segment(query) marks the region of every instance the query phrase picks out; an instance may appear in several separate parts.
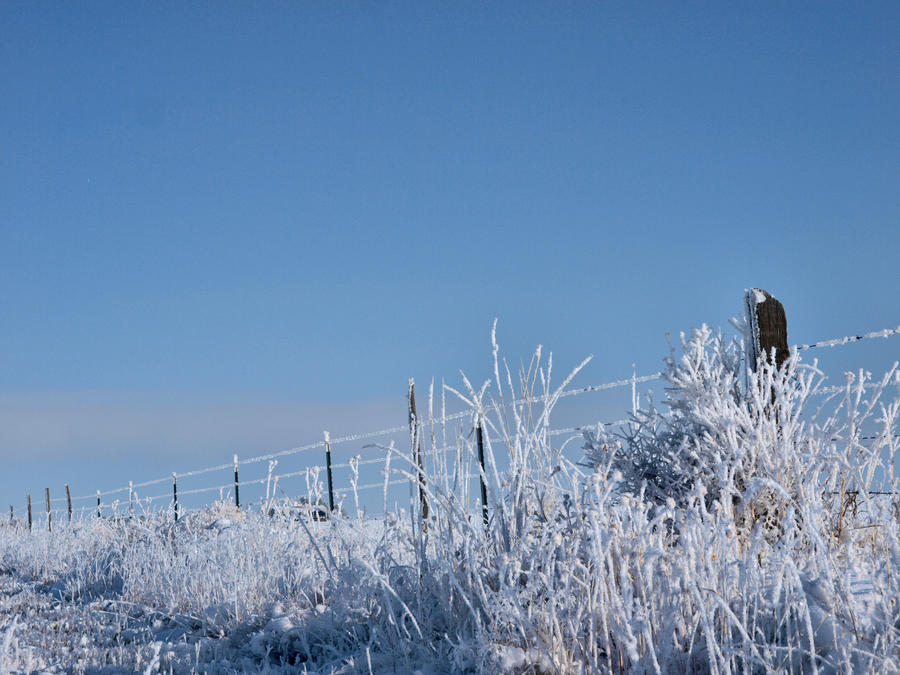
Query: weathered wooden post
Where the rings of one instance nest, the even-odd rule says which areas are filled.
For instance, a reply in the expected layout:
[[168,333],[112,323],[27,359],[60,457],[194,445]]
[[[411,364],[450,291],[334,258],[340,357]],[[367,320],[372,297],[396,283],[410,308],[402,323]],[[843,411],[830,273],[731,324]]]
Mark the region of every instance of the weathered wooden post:
[[422,447],[416,408],[414,384],[414,379],[409,379],[408,399],[409,421],[410,428],[411,448],[417,467],[419,500],[422,513],[423,527],[423,531],[427,531],[427,523],[429,510],[426,493],[426,487],[425,476],[422,452]]
[[326,459],[327,477],[329,497],[329,512],[332,516],[335,508],[334,504],[333,483],[332,466],[330,444],[330,434],[328,431],[324,431],[324,435],[326,455]]
[[49,486],[45,490],[46,503],[48,532],[52,532],[52,527],[51,520],[52,522],[51,506]]
[[69,485],[70,484],[66,483],[65,487],[67,499],[68,520],[71,524],[72,518],[72,503]]
[[476,437],[479,463],[481,468],[480,479],[483,523],[486,530],[489,522],[487,498],[486,477],[484,453],[483,432],[480,418],[476,425]]
[[97,491],[97,516],[98,518],[102,517],[101,508],[101,494],[99,488]]
[[174,472],[172,473],[173,483],[173,502],[174,520],[177,524],[178,518],[178,510],[177,487],[177,480],[176,473]]
[[32,510],[31,495],[27,493],[27,514],[28,528],[30,532],[32,528]]
[[775,366],[779,369],[790,354],[787,339],[787,325],[785,311],[783,305],[768,292],[758,288],[753,288],[746,292],[745,300],[750,320],[751,333],[750,358],[749,366],[752,371],[756,371],[760,360],[771,362],[773,348],[775,356]]

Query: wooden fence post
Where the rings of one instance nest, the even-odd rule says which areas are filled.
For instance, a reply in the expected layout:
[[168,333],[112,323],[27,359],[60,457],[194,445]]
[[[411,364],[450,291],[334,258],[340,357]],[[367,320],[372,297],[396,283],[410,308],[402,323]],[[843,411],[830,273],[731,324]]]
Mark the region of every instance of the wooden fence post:
[[787,324],[785,311],[783,305],[768,292],[758,288],[753,288],[746,292],[745,300],[750,320],[751,332],[750,359],[749,368],[755,372],[761,360],[771,362],[773,348],[775,352],[775,366],[779,369],[790,354],[787,339]]
[[27,512],[28,528],[30,532],[32,528],[32,512],[31,495],[27,493]]
[[486,530],[488,526],[489,520],[487,497],[485,461],[484,456],[483,431],[480,418],[476,424],[476,437],[478,453],[478,457],[481,470],[480,476],[480,480],[482,507],[483,523]]
[[335,507],[334,503],[333,484],[332,466],[330,444],[330,434],[328,431],[324,431],[324,435],[326,455],[326,459],[327,477],[329,497],[329,513],[333,515]]
[[101,494],[99,488],[97,491],[97,516],[98,518],[102,517],[101,512]]
[[414,379],[409,379],[408,399],[409,421],[410,428],[411,448],[417,467],[419,500],[422,513],[423,527],[423,531],[427,531],[427,522],[429,510],[426,494],[426,487],[421,440],[417,415],[416,408],[414,384]]
[[65,485],[66,494],[67,498],[68,520],[70,523],[72,520],[72,504],[70,490],[69,485],[67,482]]
[[51,523],[52,519],[51,509],[50,492],[48,486],[45,490],[46,503],[48,532],[52,532],[52,527]]
[[240,509],[239,490],[238,460],[237,454],[234,454],[233,461],[234,459],[234,482],[235,504],[236,509]]
[[177,524],[178,518],[178,511],[177,488],[177,480],[176,473],[174,472],[172,473],[173,483],[173,503],[174,519]]

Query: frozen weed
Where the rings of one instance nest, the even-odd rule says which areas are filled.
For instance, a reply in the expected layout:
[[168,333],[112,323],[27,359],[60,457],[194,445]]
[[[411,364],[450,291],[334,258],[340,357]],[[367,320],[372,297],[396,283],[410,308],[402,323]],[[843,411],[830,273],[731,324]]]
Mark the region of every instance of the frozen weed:
[[[418,526],[418,488],[406,509],[375,519],[334,514],[328,521],[311,517],[320,497],[312,485],[307,505],[267,500],[265,508],[236,510],[223,502],[173,522],[167,512],[121,520],[94,519],[58,527],[52,534],[5,528],[0,536],[0,566],[14,590],[4,595],[6,623],[0,626],[0,670],[63,667],[75,673],[106,666],[179,672],[457,672],[550,673],[891,672],[900,667],[900,506],[895,475],[898,402],[885,400],[894,370],[878,381],[860,372],[835,396],[823,396],[821,372],[792,358],[780,371],[767,366],[744,380],[740,344],[704,327],[682,340],[679,359],[672,353],[666,364],[667,395],[661,407],[638,412],[623,434],[601,428],[585,437],[585,464],[572,464],[550,440],[551,411],[574,374],[551,386],[552,362],[539,351],[515,378],[496,353],[492,382],[453,389],[485,431],[485,472],[480,474],[474,435],[461,434],[425,466],[428,528]],[[469,485],[472,471],[487,481],[490,520],[486,526]],[[390,472],[417,481],[415,460],[392,447]]]

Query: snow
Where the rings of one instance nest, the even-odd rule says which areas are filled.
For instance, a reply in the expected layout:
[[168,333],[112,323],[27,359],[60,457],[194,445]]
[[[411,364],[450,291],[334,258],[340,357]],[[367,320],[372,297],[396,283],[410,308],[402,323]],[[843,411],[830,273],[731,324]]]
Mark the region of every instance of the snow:
[[[167,511],[126,518],[96,518],[55,523],[53,533],[16,522],[0,524],[0,672],[63,672],[476,673],[896,672],[900,662],[900,501],[891,471],[900,401],[887,399],[896,371],[876,381],[863,371],[823,404],[824,377],[794,354],[779,372],[767,364],[744,380],[739,344],[702,326],[666,361],[664,406],[636,407],[626,433],[586,432],[583,464],[568,463],[549,445],[552,405],[560,396],[538,354],[517,389],[507,372],[503,390],[513,402],[487,401],[486,386],[474,387],[466,378],[461,395],[485,425],[491,520],[484,529],[476,492],[462,478],[476,456],[473,437],[462,431],[456,440],[466,461],[425,467],[431,516],[427,530],[414,523],[418,490],[406,508],[378,518],[335,516],[329,521],[310,520],[308,505],[280,500],[240,511],[223,502],[173,520]],[[390,466],[415,477],[418,470],[397,452]],[[493,453],[508,453],[502,473]]]

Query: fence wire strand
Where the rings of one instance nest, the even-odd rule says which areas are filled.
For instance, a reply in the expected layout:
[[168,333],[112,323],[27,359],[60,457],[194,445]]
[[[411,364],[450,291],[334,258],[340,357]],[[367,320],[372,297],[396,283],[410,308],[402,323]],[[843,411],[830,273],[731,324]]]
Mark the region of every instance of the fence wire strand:
[[816,348],[841,346],[850,343],[868,339],[883,338],[887,338],[893,335],[900,334],[900,326],[893,328],[888,328],[861,335],[849,336],[827,340],[819,341],[815,343],[798,345],[795,348],[800,351]]
[[[814,343],[796,345],[795,349],[799,351],[818,348],[839,346],[868,339],[885,338],[900,334],[900,326],[868,333],[818,341]],[[632,386],[662,378],[662,373],[658,372],[564,391],[559,398],[569,397],[626,386]],[[242,466],[276,459],[325,447],[324,440],[280,451],[246,458],[238,461],[237,465]],[[408,431],[408,425],[401,425],[373,431],[330,438],[331,446],[386,436]],[[72,502],[95,499],[166,482],[172,480],[172,475],[91,494],[70,497]],[[229,469],[235,467],[231,462],[175,474],[179,478],[186,478]],[[450,422],[473,416],[474,412],[469,409],[432,419],[431,424],[446,426]],[[596,429],[597,423],[550,430],[549,435],[554,436]],[[179,491],[180,496],[233,488],[234,482],[224,485]],[[543,395],[536,397],[525,397],[511,401],[504,405],[526,405],[545,401],[548,397]],[[816,393],[828,395],[846,390],[846,384],[821,389]],[[287,478],[305,474],[311,470],[325,468],[316,466],[285,474],[280,474],[277,478]],[[378,457],[355,462],[356,466],[374,464],[385,461],[386,454]],[[239,481],[239,485],[251,485],[265,482],[268,478]],[[619,426],[631,420],[623,419],[603,424],[605,426]],[[352,467],[352,462],[331,465],[333,469]],[[53,498],[50,503],[59,503],[67,501],[66,497]],[[875,387],[875,382],[863,386],[868,389]],[[357,489],[369,489],[367,485]]]

